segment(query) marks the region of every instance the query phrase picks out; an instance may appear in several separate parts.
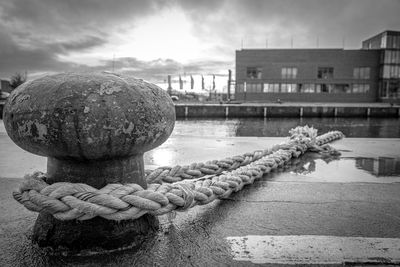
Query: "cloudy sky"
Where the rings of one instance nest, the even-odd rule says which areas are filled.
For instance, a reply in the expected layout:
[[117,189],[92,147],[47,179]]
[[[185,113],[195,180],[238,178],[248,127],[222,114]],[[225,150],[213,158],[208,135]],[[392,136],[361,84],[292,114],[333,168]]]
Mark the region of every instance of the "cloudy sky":
[[361,41],[386,29],[400,30],[400,0],[224,0],[177,0],[173,1],[155,0],[0,0],[0,78],[9,78],[13,73],[27,71],[30,78],[49,72],[92,70],[105,70],[128,73],[155,82],[165,80],[167,74],[225,74],[229,68],[234,69],[235,49],[246,48],[290,48],[293,40],[293,48],[314,48],[319,41],[319,47],[342,47],[344,39],[345,48],[356,49],[360,47]]

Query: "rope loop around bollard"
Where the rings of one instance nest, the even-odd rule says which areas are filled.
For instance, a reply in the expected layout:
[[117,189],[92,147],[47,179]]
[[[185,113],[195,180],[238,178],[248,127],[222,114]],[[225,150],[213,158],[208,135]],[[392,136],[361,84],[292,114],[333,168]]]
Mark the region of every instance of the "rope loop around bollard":
[[146,190],[137,184],[109,184],[99,190],[86,184],[59,182],[50,185],[46,183],[46,175],[39,172],[26,176],[24,180],[17,191],[13,192],[13,197],[29,210],[36,212],[46,211],[52,214],[57,220],[86,220],[99,216],[106,219],[118,221],[138,218],[147,213],[155,215],[161,215],[176,211],[183,211],[198,205],[205,205],[217,199],[227,198],[232,193],[241,190],[245,185],[252,184],[256,179],[260,179],[263,175],[288,164],[292,158],[296,158],[308,151],[336,155],[340,153],[326,143],[345,137],[340,131],[333,131],[317,137],[317,129],[306,126],[295,128],[290,131],[291,136],[288,142],[274,146],[270,149],[260,150],[226,159],[193,164],[186,166],[162,167],[152,171],[148,171],[147,180],[151,182]]

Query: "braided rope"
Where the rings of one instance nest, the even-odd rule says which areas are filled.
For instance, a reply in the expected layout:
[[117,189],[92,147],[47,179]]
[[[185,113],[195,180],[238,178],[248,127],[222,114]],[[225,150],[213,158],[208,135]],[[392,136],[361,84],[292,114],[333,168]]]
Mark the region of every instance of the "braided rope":
[[[153,183],[169,183],[178,182],[187,179],[193,179],[202,177],[208,175],[216,175],[226,171],[231,171],[255,161],[280,149],[291,145],[293,141],[289,140],[288,142],[275,145],[271,148],[263,150],[257,150],[240,155],[219,160],[214,160],[203,163],[193,163],[189,165],[182,166],[178,165],[174,166],[166,166],[160,167],[154,170],[146,170],[146,180],[148,184]],[[307,126],[297,127],[291,130],[290,133],[293,139],[307,136],[309,141],[316,140],[318,146],[318,141],[320,137],[317,137],[317,131],[314,129]]]
[[146,179],[147,183],[163,183],[161,182],[171,183],[181,181],[185,179],[191,179],[198,178],[202,177],[206,175],[213,175],[222,173],[224,171],[228,171],[236,169],[242,166],[246,165],[267,155],[279,149],[279,146],[275,146],[274,148],[263,150],[258,150],[240,155],[219,160],[214,160],[208,161],[204,163],[193,163],[189,165],[182,166],[178,165],[172,167],[170,166],[163,166],[151,171],[147,171],[146,175]]
[[[255,161],[280,149],[291,145],[293,140],[289,140],[288,142],[281,144],[275,145],[271,148],[263,150],[257,150],[240,155],[219,160],[213,160],[202,163],[193,163],[189,165],[182,166],[178,165],[174,166],[164,166],[150,171],[146,171],[146,180],[148,184],[153,183],[163,183],[161,182],[171,183],[181,181],[185,179],[190,179],[199,178],[208,175],[214,175],[219,174],[225,171],[231,171]],[[304,125],[303,127],[297,127],[289,132],[293,138],[298,138],[301,136],[310,138],[310,141],[317,139],[317,130]]]
[[343,137],[343,133],[334,131],[315,138],[306,134],[292,134],[292,140],[280,149],[236,169],[231,171],[226,171],[221,174],[190,180],[172,183],[151,183],[146,190],[136,184],[109,184],[99,190],[88,185],[79,183],[70,183],[62,182],[49,185],[45,182],[46,178],[44,174],[37,172],[25,178],[18,191],[12,193],[14,198],[28,209],[37,212],[45,211],[50,213],[59,220],[86,220],[97,216],[116,221],[138,218],[147,213],[155,215],[162,215],[175,210],[182,211],[197,205],[205,205],[217,199],[222,199],[239,190],[245,185],[253,183],[255,179],[259,179],[265,174],[288,163],[294,157],[298,157],[310,149],[317,147],[320,152],[335,153],[326,143]]

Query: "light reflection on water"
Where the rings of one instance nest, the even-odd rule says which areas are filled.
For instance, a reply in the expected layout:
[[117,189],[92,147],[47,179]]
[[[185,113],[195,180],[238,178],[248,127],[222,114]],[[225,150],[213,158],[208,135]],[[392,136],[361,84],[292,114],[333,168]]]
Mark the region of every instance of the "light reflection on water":
[[[290,129],[300,125],[308,125],[316,127],[322,133],[332,130],[340,130],[348,137],[387,138],[400,138],[400,119],[394,119],[328,118],[306,118],[302,119],[288,118],[280,118],[258,119],[246,118],[248,119],[237,119],[177,120],[172,137],[167,143],[180,140],[179,136],[210,137],[217,138],[241,136],[255,137],[280,137],[287,136]],[[312,179],[325,180],[331,182],[355,182],[368,181],[375,182],[379,181],[391,182],[400,180],[400,157],[384,157],[385,153],[381,150],[382,154],[372,157],[351,157],[326,158],[310,153],[294,161],[289,171],[302,177],[301,179]],[[153,167],[176,164],[175,159],[191,157],[196,162],[196,157],[192,155],[193,151],[184,152],[173,149],[174,145],[170,143],[169,147],[161,147],[146,154],[146,164],[154,165]],[[212,146],[217,150],[223,150],[226,144],[222,142],[220,146]],[[0,120],[0,134],[5,133],[4,125]]]
[[314,153],[307,153],[300,158],[294,160],[289,168],[284,172],[289,172],[295,175],[290,176],[272,175],[268,177],[271,180],[280,180],[313,181],[338,182],[342,183],[351,182],[373,182],[385,183],[400,182],[400,158],[382,157],[373,158],[357,157],[324,157]]
[[361,169],[366,171],[378,177],[383,176],[395,176],[400,174],[400,158],[381,157],[375,158],[366,158],[360,157],[355,159],[355,164],[358,169]]
[[[233,137],[237,136],[250,137],[283,137],[288,135],[289,130],[300,125],[307,125],[315,127],[320,134],[333,130],[338,130],[343,132],[346,137],[361,138],[400,138],[400,119],[394,118],[280,118],[269,118],[265,119],[253,118],[247,118],[243,119],[197,119],[177,120],[173,135],[227,137]],[[280,180],[342,182],[400,182],[400,158],[382,157],[385,152],[381,151],[381,155],[374,157],[323,157],[312,153],[304,155],[301,159],[294,161],[288,171],[292,172],[292,176],[275,174],[267,175],[267,179]]]
[[287,136],[289,130],[300,125],[308,125],[318,129],[319,133],[323,133],[333,130],[338,130],[343,132],[347,137],[380,138],[400,138],[400,119],[394,118],[301,118],[269,118],[265,119],[253,118],[247,118],[243,119],[197,119],[177,120],[173,134],[178,135],[205,136],[227,137],[236,136],[278,137]]

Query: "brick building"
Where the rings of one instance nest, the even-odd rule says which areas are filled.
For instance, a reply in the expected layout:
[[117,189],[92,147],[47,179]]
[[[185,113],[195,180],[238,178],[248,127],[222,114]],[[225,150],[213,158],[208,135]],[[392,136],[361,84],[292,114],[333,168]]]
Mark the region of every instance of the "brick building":
[[266,102],[282,101],[333,102],[400,102],[400,32],[386,31],[363,42],[362,49],[356,50],[334,49],[243,49],[236,52],[236,80],[235,99],[243,101]]

